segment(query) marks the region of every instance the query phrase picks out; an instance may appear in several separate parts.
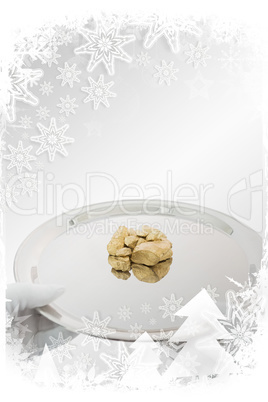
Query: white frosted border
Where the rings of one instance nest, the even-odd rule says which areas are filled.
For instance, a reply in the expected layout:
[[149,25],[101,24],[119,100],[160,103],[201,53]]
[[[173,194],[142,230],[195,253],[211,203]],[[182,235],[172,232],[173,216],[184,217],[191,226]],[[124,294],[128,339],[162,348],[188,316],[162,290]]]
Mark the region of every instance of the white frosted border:
[[[58,2],[57,6],[51,1],[46,1],[42,6],[36,2],[30,13],[27,4],[35,3],[31,1],[23,1],[17,5],[13,3],[5,6],[8,15],[12,13],[7,8],[17,11],[13,14],[12,23],[6,17],[6,12],[2,14],[6,24],[1,23],[0,33],[5,33],[5,39],[1,44],[1,56],[7,60],[12,59],[11,46],[16,36],[11,34],[14,29],[29,33],[39,26],[48,21],[59,24],[65,22],[65,15],[72,15],[72,19],[92,15],[92,9],[88,12],[88,1],[80,1],[81,6],[77,6],[77,1],[71,5],[64,5]],[[201,5],[192,7],[192,2],[188,2],[188,6],[183,8],[184,13],[190,12],[197,17],[209,13],[211,15],[220,12],[222,20],[233,21],[240,19],[248,24],[252,35],[251,40],[264,50],[263,63],[263,110],[267,107],[268,81],[267,75],[268,67],[266,35],[264,10],[259,7],[258,1],[254,3],[254,9],[248,9],[244,2],[237,2],[235,8],[232,2],[224,2],[221,8],[218,2],[207,1]],[[257,367],[249,378],[236,378],[234,384],[230,379],[227,387],[219,385],[207,387],[203,384],[196,384],[189,390],[176,389],[176,396],[187,396],[195,399],[200,396],[200,388],[206,387],[206,398],[211,397],[219,399],[219,395],[230,394],[233,398],[236,391],[238,396],[247,395],[249,390],[265,383],[268,348],[265,341],[267,337],[267,322],[265,318],[262,323],[264,334],[256,343],[257,355]],[[263,124],[264,146],[263,152],[265,176],[265,186],[267,185],[268,175],[268,145],[266,116],[263,116]],[[263,270],[261,279],[264,292],[267,292],[267,274],[266,270],[268,254],[267,245],[267,225],[265,225],[264,254],[262,264]],[[106,2],[98,2],[98,7],[105,7],[105,12],[113,11],[118,14],[118,10],[123,11],[121,1]],[[40,401],[40,388],[29,387],[24,381],[16,380],[19,395],[24,388],[33,393],[38,392],[38,397]],[[5,271],[1,270],[1,297],[5,298],[5,288],[4,283]],[[3,381],[9,392],[15,378]],[[162,7],[167,11],[167,2],[154,8],[153,11],[161,12]],[[5,337],[1,330],[1,354],[4,352]],[[1,235],[0,249],[2,256],[4,253],[4,239]],[[4,303],[1,303],[1,319],[5,317]],[[168,12],[174,13],[174,2],[168,8]],[[135,7],[131,6],[126,11],[133,13]],[[93,15],[96,19],[100,12],[96,9]],[[1,369],[4,369],[4,359],[1,358]],[[63,390],[55,390],[55,393],[62,395]],[[150,14],[151,5],[145,9]],[[268,218],[266,204],[266,223]],[[136,1],[136,8],[141,2]],[[46,396],[45,390],[42,399]],[[45,12],[41,11],[43,5]],[[173,391],[167,393],[172,395]],[[175,9],[179,9],[176,4]]]

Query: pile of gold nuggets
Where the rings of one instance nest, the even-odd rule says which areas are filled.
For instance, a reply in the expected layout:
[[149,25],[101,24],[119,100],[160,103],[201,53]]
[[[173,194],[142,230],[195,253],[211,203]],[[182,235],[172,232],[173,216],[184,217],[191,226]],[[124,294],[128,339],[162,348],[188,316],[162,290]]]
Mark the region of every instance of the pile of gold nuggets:
[[108,262],[112,267],[111,272],[119,279],[127,280],[131,275],[131,270],[136,278],[141,281],[151,283],[155,283],[161,280],[169,271],[172,261],[172,243],[167,239],[166,235],[159,230],[144,224],[141,230],[136,230],[122,226],[115,232],[107,246],[108,254],[109,252]]

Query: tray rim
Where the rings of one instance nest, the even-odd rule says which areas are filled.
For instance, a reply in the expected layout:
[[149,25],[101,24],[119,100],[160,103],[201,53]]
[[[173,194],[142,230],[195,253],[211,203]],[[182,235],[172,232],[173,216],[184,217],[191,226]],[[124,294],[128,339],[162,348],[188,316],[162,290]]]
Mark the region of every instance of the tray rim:
[[[54,222],[60,217],[64,221],[70,221],[86,212],[92,210],[94,213],[94,208],[102,208],[111,205],[117,205],[120,203],[124,203],[128,205],[135,204],[151,203],[152,207],[162,206],[166,204],[170,205],[170,208],[178,207],[191,209],[196,211],[200,206],[196,204],[185,203],[159,199],[147,200],[149,199],[129,199],[123,200],[109,201],[86,205],[79,208],[73,209],[49,219],[34,229],[23,241],[18,248],[14,258],[13,269],[14,278],[16,282],[25,282],[20,279],[18,266],[18,262],[21,252],[27,243],[38,233]],[[254,230],[230,215],[221,212],[211,208],[203,207],[204,211],[204,216],[210,216],[227,220],[227,224],[232,223],[237,227],[246,232],[254,235],[257,241],[261,242],[262,240],[261,236]],[[60,315],[52,302],[51,304],[35,309],[41,314],[48,319],[58,324],[75,333],[82,333],[81,330],[74,330],[74,327],[65,322],[64,323],[56,316]],[[131,338],[129,332],[125,330],[107,327],[115,332],[104,339],[126,341],[134,342],[136,339]],[[159,336],[162,329],[153,330],[146,330],[147,333],[153,336]],[[236,236],[236,230],[233,230],[231,233],[223,232],[226,236],[231,237]],[[165,332],[178,330],[179,327],[171,327],[169,328],[164,328]],[[62,224],[63,232],[57,235],[54,239],[65,232],[65,226]],[[171,217],[175,215],[163,213],[161,214]],[[106,219],[110,217],[107,215]],[[219,230],[222,232],[219,228],[215,228]],[[187,219],[187,214],[185,218]]]

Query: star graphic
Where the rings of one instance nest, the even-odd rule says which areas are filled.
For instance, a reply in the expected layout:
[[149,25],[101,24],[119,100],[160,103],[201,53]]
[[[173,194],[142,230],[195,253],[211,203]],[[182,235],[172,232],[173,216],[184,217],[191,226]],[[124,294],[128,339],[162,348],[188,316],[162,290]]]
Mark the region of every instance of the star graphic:
[[39,182],[38,182],[36,178],[37,176],[38,175],[34,174],[25,173],[24,176],[19,177],[20,182],[22,182],[16,187],[22,189],[21,191],[21,195],[23,195],[27,194],[32,197],[33,191],[38,192],[38,188],[37,186]]
[[217,300],[216,299],[220,296],[218,295],[220,294],[216,293],[217,289],[216,287],[214,288],[211,287],[211,285],[208,285],[206,289],[210,297],[212,298],[215,303],[217,303]]
[[67,94],[66,99],[65,99],[61,97],[60,98],[61,103],[57,104],[58,105],[56,106],[61,108],[60,113],[65,113],[66,117],[69,117],[70,113],[75,114],[75,110],[73,110],[79,106],[76,103],[75,105],[76,98],[71,99],[69,94],[68,96]]
[[32,168],[29,163],[29,161],[35,160],[37,158],[34,156],[29,154],[29,153],[33,147],[31,146],[26,147],[28,148],[23,148],[22,140],[18,142],[18,146],[19,147],[15,148],[11,145],[7,145],[11,153],[8,155],[4,155],[4,159],[10,160],[10,164],[7,167],[7,169],[12,169],[10,168],[16,167],[17,171],[17,173],[21,173],[21,172],[24,167],[29,170],[33,169]]
[[98,109],[100,103],[103,103],[106,107],[110,106],[107,99],[109,97],[116,97],[116,94],[109,91],[109,88],[115,83],[112,81],[106,84],[105,85],[103,81],[104,79],[103,75],[100,75],[98,82],[94,81],[91,77],[88,78],[90,85],[90,87],[81,87],[82,91],[87,92],[88,96],[84,99],[84,103],[91,101],[95,102],[94,103],[94,110]]
[[93,343],[94,350],[98,352],[99,346],[101,342],[109,346],[110,344],[109,340],[105,338],[109,335],[115,333],[116,331],[106,327],[112,319],[108,317],[101,321],[99,315],[97,311],[95,311],[93,317],[92,321],[85,317],[81,317],[81,320],[85,323],[85,327],[77,331],[78,333],[87,334],[85,338],[82,343],[83,347],[84,346],[91,342]]
[[136,60],[137,64],[141,66],[147,66],[150,62],[151,58],[146,51],[145,53],[141,51],[141,53],[137,55]]
[[206,54],[206,52],[210,49],[207,47],[202,48],[201,42],[200,44],[199,42],[197,46],[190,44],[189,43],[190,49],[191,50],[184,53],[189,56],[189,60],[188,58],[187,63],[188,64],[193,62],[194,68],[198,68],[200,64],[201,65],[205,67],[207,64],[206,65],[206,60],[211,58],[211,56]]
[[47,151],[49,155],[49,159],[51,162],[54,160],[56,152],[58,152],[66,157],[68,154],[66,150],[63,146],[64,144],[73,143],[74,139],[69,137],[65,137],[64,135],[66,131],[69,127],[68,123],[57,129],[55,118],[51,118],[50,126],[48,128],[39,123],[36,124],[42,135],[38,136],[31,137],[31,141],[37,142],[41,144],[40,148],[36,152],[37,155]]
[[104,353],[100,354],[100,358],[107,364],[109,368],[108,374],[110,379],[121,381],[130,368],[136,365],[137,363],[138,357],[129,353],[124,343],[120,341],[118,348],[118,355],[116,356],[111,356]]
[[189,86],[190,90],[190,99],[193,99],[199,97],[199,96],[205,98],[205,99],[209,99],[209,90],[212,85],[213,85],[213,81],[205,79],[199,70],[194,79],[190,80],[187,80],[186,83]]
[[181,304],[181,303],[183,299],[182,297],[176,301],[175,296],[172,292],[170,299],[168,299],[164,297],[161,299],[163,300],[165,304],[164,306],[160,306],[159,309],[164,311],[163,318],[170,317],[171,321],[174,322],[175,320],[175,313],[182,307]]
[[173,18],[158,15],[154,14],[147,20],[149,21],[145,24],[149,25],[149,29],[145,38],[144,45],[145,48],[151,48],[156,42],[159,38],[163,36],[166,38],[169,45],[171,49],[174,53],[178,53],[180,49],[179,38],[180,32],[189,32],[198,36],[201,34],[201,30],[196,26],[195,22],[191,21],[184,22],[183,19]]
[[160,333],[158,334],[156,334],[152,335],[152,338],[157,341],[169,340],[173,334],[173,331],[166,332],[162,329],[160,329]]
[[114,60],[119,59],[123,60],[127,62],[131,62],[132,58],[128,54],[123,51],[121,47],[126,44],[130,42],[135,40],[135,36],[133,35],[122,36],[118,34],[118,28],[109,28],[107,31],[103,26],[99,26],[96,31],[92,31],[85,28],[81,28],[80,32],[84,38],[89,42],[75,49],[75,54],[92,54],[91,58],[88,64],[87,70],[90,72],[100,63],[103,62],[107,70],[110,75],[114,75]]
[[70,355],[70,350],[76,349],[76,346],[68,344],[72,340],[71,336],[65,339],[63,339],[63,335],[61,331],[57,339],[51,336],[49,336],[49,338],[53,345],[49,345],[49,350],[50,350],[53,357],[55,356],[57,357],[59,362],[62,363],[64,357],[71,359],[72,357],[71,353]]
[[130,325],[130,327],[131,329],[127,331],[130,333],[130,337],[136,339],[138,339],[142,333],[142,325],[140,325],[137,323],[133,324],[135,325]]
[[80,81],[77,77],[77,75],[81,74],[81,71],[76,71],[76,64],[74,64],[70,67],[68,63],[66,61],[64,67],[65,68],[62,68],[58,67],[58,70],[62,73],[55,78],[58,79],[62,79],[61,87],[68,83],[71,88],[73,88],[74,81],[75,82],[80,82]]
[[156,68],[158,72],[154,74],[155,77],[159,77],[159,83],[160,85],[164,82],[168,85],[172,84],[171,83],[171,79],[173,80],[177,80],[177,78],[174,74],[180,70],[176,69],[173,69],[174,62],[170,62],[168,65],[163,59],[162,64],[162,66],[159,66],[155,65],[155,69]]

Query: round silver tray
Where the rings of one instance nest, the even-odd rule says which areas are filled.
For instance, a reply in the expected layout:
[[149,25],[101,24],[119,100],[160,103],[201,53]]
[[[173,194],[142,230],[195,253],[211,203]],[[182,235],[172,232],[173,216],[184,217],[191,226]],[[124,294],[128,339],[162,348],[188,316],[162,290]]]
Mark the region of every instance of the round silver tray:
[[[74,332],[82,332],[85,327],[84,317],[91,323],[98,322],[105,330],[105,338],[127,341],[134,341],[139,333],[146,331],[157,340],[178,329],[183,320],[174,313],[189,301],[203,288],[207,289],[221,311],[225,314],[225,294],[230,289],[239,290],[227,277],[244,284],[250,273],[256,272],[260,266],[262,251],[262,242],[259,235],[230,216],[207,208],[203,210],[198,206],[159,200],[129,200],[124,201],[109,202],[86,206],[51,219],[32,232],[19,247],[14,262],[14,273],[16,281],[46,284],[57,284],[65,286],[65,293],[52,303],[39,309],[40,313],[54,322]],[[159,282],[152,284],[139,281],[133,274],[127,281],[119,280],[112,274],[108,259],[107,245],[114,231],[121,225],[136,228],[148,224],[162,230],[173,244],[173,261],[168,274]]]

